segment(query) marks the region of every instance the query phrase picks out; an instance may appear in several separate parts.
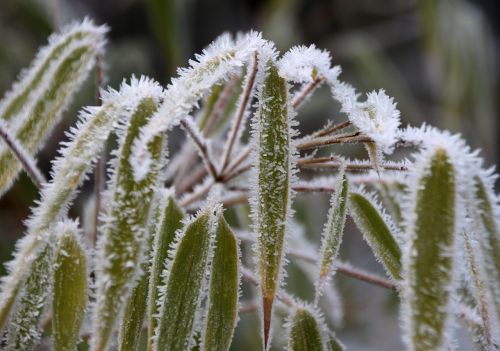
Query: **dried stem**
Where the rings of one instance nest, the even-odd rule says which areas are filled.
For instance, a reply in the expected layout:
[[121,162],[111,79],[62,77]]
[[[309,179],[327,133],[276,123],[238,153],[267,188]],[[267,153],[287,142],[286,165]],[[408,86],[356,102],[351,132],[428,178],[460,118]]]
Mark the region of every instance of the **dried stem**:
[[207,141],[201,139],[201,134],[194,130],[194,126],[186,119],[182,119],[180,123],[182,127],[187,133],[193,141],[197,147],[207,167],[208,172],[214,180],[218,179],[218,173],[212,160],[211,159],[208,147]]
[[191,204],[195,201],[206,195],[214,184],[214,180],[212,177],[206,184],[202,185],[189,194],[187,194],[184,198],[180,200],[179,205],[183,207],[185,207]]
[[[302,163],[298,163],[299,167],[303,169],[339,169],[343,164],[336,162],[335,163],[323,162],[323,161],[315,163],[316,162],[309,162],[314,159],[309,159],[308,162]],[[347,172],[361,172],[375,169],[376,170],[373,164],[358,164],[353,163],[344,165]],[[408,170],[407,166],[403,165],[393,164],[383,164],[378,166],[378,169],[397,171],[406,171]]]
[[305,141],[298,143],[297,148],[300,151],[319,148],[328,146],[333,144],[354,143],[360,143],[373,142],[372,139],[363,135],[359,132],[354,132],[352,133],[348,133],[331,137],[324,137]]
[[0,135],[3,139],[6,144],[11,150],[21,163],[24,169],[32,180],[35,185],[40,189],[45,182],[46,184],[46,179],[36,165],[36,161],[22,146],[15,138],[4,122],[0,120]]
[[251,152],[251,148],[247,145],[238,155],[227,168],[224,173],[226,174],[226,175],[231,173],[239,166],[240,166],[243,161],[249,156]]
[[[99,217],[102,204],[101,193],[104,188],[105,178],[105,168],[106,164],[105,160],[106,156],[105,150],[103,150],[100,156],[97,160],[94,172],[94,197],[95,201],[94,214],[94,225],[90,234],[90,241],[93,247],[96,247],[99,222]],[[100,106],[102,102],[101,99],[101,94],[100,90],[103,84],[103,69],[101,55],[96,55],[95,80],[95,102],[96,106]]]
[[316,77],[315,79],[303,87],[303,89],[295,95],[293,99],[291,104],[294,109],[298,109],[301,106],[308,96],[310,96],[314,91],[323,81],[323,79],[319,77]]
[[217,121],[222,115],[230,99],[234,92],[235,87],[240,77],[238,76],[233,76],[227,83],[216,102],[211,113],[207,119],[205,126],[203,129],[203,134],[206,138],[210,135]]
[[222,155],[221,172],[219,173],[223,173],[228,165],[235,142],[244,116],[249,104],[251,95],[253,88],[257,71],[258,61],[258,57],[257,52],[255,52],[253,62],[251,69],[248,74],[248,79],[242,94],[242,99],[240,104],[236,115],[236,119],[232,126],[227,142],[225,146],[223,156]]
[[302,141],[307,141],[312,139],[326,136],[351,126],[352,122],[348,120],[339,124],[335,125],[332,126],[331,123],[327,123],[327,125],[323,128],[301,138],[299,139]]
[[179,195],[184,193],[190,190],[198,183],[204,179],[207,174],[208,174],[207,169],[204,165],[200,165],[193,171],[192,171],[190,175],[182,182],[176,188],[176,194]]

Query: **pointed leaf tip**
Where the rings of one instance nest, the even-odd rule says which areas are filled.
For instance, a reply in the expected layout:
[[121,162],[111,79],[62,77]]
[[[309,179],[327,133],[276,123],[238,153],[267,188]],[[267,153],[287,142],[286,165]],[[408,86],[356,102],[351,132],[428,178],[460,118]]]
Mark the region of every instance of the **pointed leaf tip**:
[[208,309],[205,330],[203,337],[203,349],[207,351],[214,350],[224,351],[229,349],[238,317],[238,292],[239,284],[238,261],[238,244],[235,236],[222,215],[219,220],[215,238],[215,248],[210,277],[210,283],[208,299]]
[[290,180],[292,172],[289,115],[289,97],[287,84],[285,80],[279,76],[277,66],[269,60],[266,74],[259,98],[259,107],[255,117],[254,130],[256,141],[259,146],[257,152],[257,185],[252,199],[253,206],[252,210],[254,217],[258,240],[258,267],[263,299],[263,341],[267,348],[271,323],[273,302],[279,286],[279,280],[282,273],[282,260],[286,225],[290,211]]
[[87,261],[87,256],[85,250],[80,243],[77,237],[80,234],[69,228],[60,236],[55,255],[53,290],[52,321],[53,346],[55,351],[61,351],[74,350],[77,344],[80,330],[84,317],[87,301],[88,290]]
[[454,167],[446,151],[442,149],[438,149],[423,156],[420,160],[422,170],[409,200],[413,205],[413,210],[405,212],[409,233],[409,245],[405,255],[405,264],[407,283],[404,287],[403,321],[408,334],[406,340],[407,345],[410,350],[420,351],[439,350],[447,343],[446,337],[449,324],[451,293],[453,286],[453,259],[455,236],[455,215],[456,201],[455,172]]
[[401,280],[401,250],[393,235],[394,226],[389,224],[389,217],[384,217],[379,206],[362,192],[351,192],[349,195],[349,207],[350,213],[354,221],[373,251],[376,257],[380,261],[395,280]]

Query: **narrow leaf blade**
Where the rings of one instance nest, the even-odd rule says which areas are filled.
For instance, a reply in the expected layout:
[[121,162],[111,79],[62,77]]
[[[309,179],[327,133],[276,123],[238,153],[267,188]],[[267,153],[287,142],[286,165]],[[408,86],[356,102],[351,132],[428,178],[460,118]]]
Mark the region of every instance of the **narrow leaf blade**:
[[325,350],[319,324],[313,313],[304,308],[297,308],[291,320],[289,327],[288,349],[292,351],[321,351]]
[[273,304],[279,285],[279,280],[282,273],[282,259],[287,220],[289,216],[291,199],[290,186],[290,180],[292,172],[289,115],[289,97],[287,84],[285,80],[279,76],[277,66],[270,60],[267,64],[267,72],[259,97],[260,104],[257,112],[255,124],[255,131],[258,144],[257,167],[257,183],[256,192],[253,197],[253,212],[258,240],[258,266],[263,302],[263,341],[266,349],[268,344],[272,317]]
[[207,270],[207,264],[209,259],[214,233],[213,227],[214,225],[211,211],[204,211],[186,225],[184,232],[173,255],[172,261],[168,269],[164,295],[160,299],[161,306],[156,329],[154,345],[155,350],[181,351],[191,348],[192,344],[197,311],[204,295],[205,281]]
[[351,192],[349,195],[349,209],[352,217],[376,256],[395,280],[401,280],[401,250],[393,235],[391,229],[395,227],[388,224],[389,220],[387,217],[384,218],[378,206],[361,192]]
[[219,220],[217,230],[215,236],[215,248],[214,255],[211,266],[210,283],[208,295],[208,312],[206,318],[206,324],[203,339],[203,349],[207,351],[214,350],[224,351],[229,349],[238,317],[238,296],[239,282],[238,263],[239,259],[238,254],[238,244],[235,236],[222,215]]
[[149,323],[148,336],[148,346],[151,351],[153,343],[153,336],[157,326],[157,319],[156,317],[159,313],[158,298],[159,300],[159,291],[162,281],[162,274],[168,255],[168,250],[174,241],[176,232],[182,229],[182,221],[184,217],[184,212],[177,204],[174,199],[170,194],[164,194],[164,200],[160,201],[162,214],[161,214],[155,235],[154,240],[148,296],[148,319]]
[[55,255],[54,264],[53,298],[52,313],[52,324],[53,346],[55,351],[75,350],[79,337],[79,332],[83,321],[88,298],[88,284],[87,255],[77,236],[80,234],[77,229],[76,225],[71,225],[64,228],[60,235]]
[[406,273],[408,282],[405,286],[404,295],[404,322],[408,334],[406,340],[409,349],[419,351],[440,350],[446,342],[446,335],[449,317],[449,307],[453,282],[453,256],[455,237],[455,208],[456,204],[455,177],[455,170],[445,149],[438,148],[421,161],[425,170],[420,177],[410,200],[414,202],[414,213],[406,212],[409,235],[409,246],[406,255]]
[[141,127],[145,125],[156,110],[156,103],[152,97],[144,97],[137,106],[130,119],[129,123],[125,124],[118,155],[114,177],[110,185],[111,198],[108,217],[103,235],[101,237],[99,256],[99,264],[96,276],[97,292],[93,339],[92,343],[94,350],[105,350],[116,327],[117,322],[121,317],[134,280],[141,274],[141,261],[145,256],[148,241],[146,228],[153,194],[158,181],[158,176],[163,160],[163,137],[159,135],[149,149],[156,164],[147,176],[137,183],[134,179],[130,156],[134,140],[138,137]]

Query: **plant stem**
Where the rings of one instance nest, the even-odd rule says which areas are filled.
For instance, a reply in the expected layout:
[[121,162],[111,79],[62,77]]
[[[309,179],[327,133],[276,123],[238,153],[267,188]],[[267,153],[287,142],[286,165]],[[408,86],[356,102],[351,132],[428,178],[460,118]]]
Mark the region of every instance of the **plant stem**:
[[328,146],[333,144],[354,143],[360,143],[373,142],[372,139],[363,135],[359,132],[350,133],[329,137],[325,137],[304,141],[297,145],[297,149],[300,151],[319,148]]
[[233,76],[227,83],[216,102],[214,108],[209,116],[206,121],[205,128],[203,128],[203,134],[206,138],[210,135],[217,121],[222,115],[229,101],[234,92],[236,84],[239,80],[239,76]]
[[187,119],[183,119],[180,123],[182,127],[189,135],[197,147],[204,162],[207,167],[208,172],[214,180],[218,179],[218,173],[212,160],[211,159],[208,147],[207,141],[203,139],[201,135],[198,131],[194,130],[195,126]]
[[293,99],[291,104],[294,109],[298,109],[301,106],[308,96],[310,96],[314,91],[323,81],[323,79],[319,77],[316,77],[315,79],[306,85],[305,86],[300,92],[295,95]]
[[242,98],[241,103],[238,108],[236,119],[232,126],[227,142],[225,146],[222,158],[221,169],[221,175],[225,170],[228,165],[235,142],[244,116],[249,104],[253,89],[256,75],[257,71],[258,61],[258,56],[256,51],[254,54],[254,58],[251,69],[248,74],[248,79],[242,94]]
[[18,159],[29,176],[35,185],[40,189],[43,184],[47,182],[41,171],[37,168],[35,159],[29,154],[15,138],[8,128],[4,122],[0,120],[0,135],[3,139],[6,144],[11,150]]

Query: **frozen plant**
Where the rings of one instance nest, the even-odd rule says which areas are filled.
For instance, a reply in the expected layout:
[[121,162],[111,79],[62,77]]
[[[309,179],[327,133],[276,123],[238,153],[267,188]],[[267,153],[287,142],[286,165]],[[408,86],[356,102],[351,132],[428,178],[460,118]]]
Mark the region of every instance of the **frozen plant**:
[[[262,350],[281,344],[290,350],[344,350],[333,329],[342,312],[333,284],[336,272],[394,291],[401,303],[400,317],[403,342],[410,351],[448,350],[453,346],[457,319],[464,321],[478,350],[497,350],[500,340],[500,203],[493,189],[496,176],[459,136],[427,126],[401,128],[397,103],[382,90],[371,92],[362,99],[352,86],[339,80],[340,67],[332,66],[330,54],[313,46],[293,48],[281,56],[273,44],[254,31],[234,37],[224,34],[198,55],[165,87],[146,77],[126,79],[118,90],[102,89],[96,106],[84,107],[53,163],[49,181],[38,169],[35,156],[93,66],[99,75],[107,28],[85,21],[68,26],[53,36],[0,102],[0,195],[7,192],[21,169],[28,173],[41,192],[26,223],[27,228],[2,279],[0,297],[0,327],[4,329],[2,345],[6,350],[30,350],[49,340],[54,351],[71,350],[84,343],[94,350],[229,350],[241,313],[258,314]],[[315,245],[307,241],[298,226],[291,204],[300,192],[329,192],[332,196],[320,242]],[[303,136],[296,115],[320,85],[325,85],[340,104],[344,120],[333,121],[314,133]],[[388,277],[379,277],[339,260],[346,216],[351,216],[377,259],[385,269]],[[68,211],[81,186],[95,165],[107,168],[107,183],[90,205],[99,216],[95,223],[68,218]],[[301,301],[285,290],[285,264],[292,260],[305,271],[315,289],[312,301]],[[188,137],[179,152],[167,156],[168,131],[179,125]],[[367,158],[351,160],[340,153],[338,144],[365,145]],[[102,161],[104,145],[114,132],[117,141],[109,162]],[[242,298],[242,280],[255,287],[255,297]],[[306,177],[305,170],[329,170],[335,175]],[[403,162],[389,159],[396,148],[407,157]],[[285,327],[285,342],[272,334]],[[287,312],[285,320],[278,318],[277,307]],[[242,220],[230,220],[224,211],[230,211]],[[141,335],[147,340],[141,347]]]

